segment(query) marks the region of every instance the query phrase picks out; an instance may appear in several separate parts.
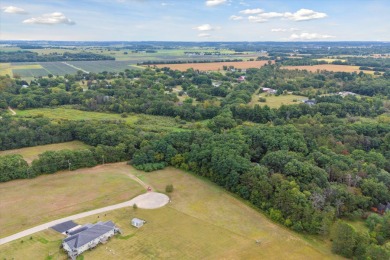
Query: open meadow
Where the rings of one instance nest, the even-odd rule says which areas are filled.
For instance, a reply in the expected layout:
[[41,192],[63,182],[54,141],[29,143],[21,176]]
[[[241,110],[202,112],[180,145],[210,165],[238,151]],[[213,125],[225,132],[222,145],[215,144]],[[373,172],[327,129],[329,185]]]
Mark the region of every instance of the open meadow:
[[[307,100],[308,98],[307,97],[290,94],[284,95],[279,95],[279,96],[267,94],[267,93],[256,93],[252,95],[252,99],[250,103],[249,104],[253,106],[257,104],[258,105],[263,106],[267,105],[271,108],[278,108],[283,105],[287,105],[296,104],[302,103],[303,100]],[[261,98],[265,98],[267,100],[264,102],[260,102],[259,99]]]
[[[99,221],[111,220],[121,228],[122,234],[112,239],[107,243],[99,246],[94,250],[85,252],[80,259],[214,259],[337,259],[338,257],[332,254],[326,244],[316,242],[312,239],[308,240],[272,222],[260,213],[214,184],[208,181],[193,175],[171,167],[151,173],[140,172],[129,166],[123,165],[124,169],[130,172],[159,191],[165,191],[166,184],[173,184],[174,190],[170,195],[171,203],[161,209],[149,210],[126,208],[109,212],[104,216],[92,216],[76,221],[80,224]],[[50,229],[28,237],[0,246],[0,258],[5,259],[25,259],[27,256],[34,259],[66,259],[65,253],[60,250],[61,236]],[[130,221],[134,216],[148,221],[142,228],[137,229],[130,226]]]
[[359,66],[343,65],[323,64],[319,65],[315,65],[295,66],[284,66],[280,67],[283,69],[294,70],[306,70],[311,72],[324,71],[343,72],[347,72],[351,73],[353,72],[360,73],[358,72],[362,71],[365,73],[372,74],[374,73],[374,71],[362,70],[359,69]]
[[18,154],[22,155],[25,160],[30,164],[34,159],[38,158],[39,154],[45,151],[56,151],[66,149],[73,150],[84,149],[89,147],[89,146],[79,141],[70,141],[72,142],[68,142],[53,144],[43,145],[39,146],[22,148],[18,149],[2,151],[0,151],[0,156],[11,154]]
[[64,171],[53,174],[39,176],[33,179],[15,180],[4,183],[0,183],[0,192],[1,196],[0,201],[0,237],[7,236],[46,222],[78,213],[126,201],[144,192],[144,188],[126,175],[130,170],[126,163],[105,164],[93,168],[81,169],[74,171]]
[[154,131],[160,130],[161,131],[177,131],[182,130],[180,124],[176,122],[174,118],[170,117],[148,115],[144,114],[130,114],[126,116],[128,117],[123,117],[119,114],[88,111],[77,110],[64,106],[63,107],[51,108],[44,108],[24,110],[15,110],[18,117],[22,117],[26,118],[31,117],[44,117],[55,120],[59,119],[74,120],[120,120],[125,122],[134,127],[138,127],[145,130]]
[[223,70],[223,66],[232,66],[237,69],[259,68],[263,66],[268,63],[267,59],[266,61],[255,61],[233,62],[223,62],[201,63],[195,63],[173,64],[164,64],[150,65],[151,67],[155,66],[159,68],[169,67],[170,69],[174,70],[185,71],[188,69],[193,68],[194,70],[207,71],[212,71]]

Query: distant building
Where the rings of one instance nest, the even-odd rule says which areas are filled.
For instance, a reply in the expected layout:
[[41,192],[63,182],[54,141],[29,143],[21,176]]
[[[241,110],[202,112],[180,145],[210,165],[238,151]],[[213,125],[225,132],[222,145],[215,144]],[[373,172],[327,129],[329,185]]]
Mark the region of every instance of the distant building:
[[221,86],[222,83],[218,81],[213,81],[212,84],[214,87],[218,87]]
[[67,252],[70,259],[75,260],[78,255],[82,254],[85,250],[91,249],[95,247],[100,243],[104,243],[111,237],[120,232],[119,228],[117,228],[113,222],[109,221],[105,222],[99,222],[95,224],[87,224],[78,229],[69,232],[69,236],[63,240],[62,247]]
[[147,222],[141,219],[135,218],[134,217],[131,221],[131,225],[137,228],[139,228],[143,226],[143,225]]
[[308,105],[311,106],[316,104],[316,101],[314,100],[309,100],[311,99],[307,100],[304,100],[303,102]]
[[239,82],[244,82],[246,78],[245,76],[241,76],[236,80]]
[[354,96],[357,95],[356,93],[345,91],[341,92],[338,92],[337,94],[343,97],[350,95]]
[[276,94],[277,92],[277,90],[270,88],[262,88],[262,91],[269,94]]

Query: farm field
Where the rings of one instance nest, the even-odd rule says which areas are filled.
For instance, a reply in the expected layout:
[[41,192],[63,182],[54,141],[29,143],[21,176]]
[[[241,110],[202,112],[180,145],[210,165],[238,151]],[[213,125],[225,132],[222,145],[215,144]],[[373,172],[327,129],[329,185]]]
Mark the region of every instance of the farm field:
[[139,127],[145,130],[162,130],[160,131],[169,130],[169,131],[176,130],[180,130],[179,127],[180,125],[176,122],[174,118],[170,117],[148,115],[142,114],[129,114],[127,118],[122,118],[120,114],[107,113],[99,112],[85,111],[64,107],[59,107],[57,108],[44,108],[25,110],[15,110],[18,117],[32,117],[41,116],[49,118],[54,120],[58,119],[77,120],[119,120],[124,121],[129,124]]
[[[327,245],[304,239],[298,235],[273,223],[261,214],[214,184],[195,176],[173,168],[169,168],[151,173],[140,172],[129,166],[129,171],[162,192],[170,182],[174,187],[174,192],[170,194],[172,202],[165,207],[153,210],[147,210],[128,208],[108,212],[106,216],[93,216],[82,219],[78,223],[95,222],[99,220],[111,220],[119,226],[123,233],[105,244],[83,254],[83,259],[159,259],[304,259],[341,259],[331,253]],[[61,241],[61,236],[50,230],[34,234],[32,239],[25,237],[23,243],[19,240],[0,246],[0,258],[7,258],[22,259],[27,256],[37,259],[66,259],[66,254],[58,250]],[[148,222],[140,229],[136,229],[130,226],[130,220],[134,217],[144,219]],[[254,241],[261,240],[260,244]]]
[[193,68],[194,70],[207,71],[211,71],[222,70],[224,65],[225,66],[233,66],[238,69],[258,68],[268,63],[268,61],[248,61],[244,62],[224,62],[202,63],[197,63],[175,64],[161,64],[155,65],[155,66],[159,68],[168,67],[173,70],[185,71],[188,69]]
[[[31,72],[44,70],[42,66],[40,64],[36,63],[0,63],[0,75],[7,75],[12,76],[15,74],[22,76],[23,73],[25,73],[27,78],[31,76]],[[46,74],[47,76],[47,71]]]
[[[302,96],[294,95],[292,94],[275,96],[275,95],[268,95],[265,93],[261,93],[259,94],[257,93],[252,95],[252,99],[250,103],[253,106],[257,104],[261,106],[267,105],[271,108],[278,108],[282,105],[285,105],[298,104],[302,102],[302,100],[306,100],[309,98]],[[266,102],[260,102],[258,101],[260,97],[266,98]]]
[[103,165],[92,168],[82,169],[70,172],[64,171],[48,175],[42,175],[32,179],[16,180],[4,183],[0,183],[0,227],[0,237],[4,237],[43,223],[63,217],[82,212],[126,201],[144,192],[144,188],[126,175],[130,170],[126,163],[116,163]]
[[[315,65],[309,66],[311,65],[303,66],[285,66],[281,67],[282,69],[295,70],[306,70],[311,72],[315,72],[324,70],[336,72],[347,72],[351,73],[352,72],[356,72],[358,73],[362,70],[359,70],[359,66],[342,65],[324,64],[322,65]],[[363,70],[363,72],[370,74],[374,74],[374,71],[369,71]]]
[[38,155],[45,151],[56,151],[66,149],[73,150],[84,149],[89,147],[89,146],[79,141],[72,141],[70,142],[44,145],[32,147],[28,147],[24,148],[10,150],[0,151],[0,156],[11,154],[18,154],[22,155],[25,160],[29,163],[31,163],[34,159],[38,158]]

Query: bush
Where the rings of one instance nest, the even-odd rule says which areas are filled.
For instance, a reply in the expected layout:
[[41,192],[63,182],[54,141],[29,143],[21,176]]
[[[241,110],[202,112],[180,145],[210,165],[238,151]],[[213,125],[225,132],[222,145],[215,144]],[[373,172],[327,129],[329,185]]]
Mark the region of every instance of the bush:
[[266,98],[262,97],[260,97],[258,101],[261,102],[266,102]]
[[165,190],[168,194],[169,193],[173,192],[174,189],[172,184],[170,184],[166,186]]

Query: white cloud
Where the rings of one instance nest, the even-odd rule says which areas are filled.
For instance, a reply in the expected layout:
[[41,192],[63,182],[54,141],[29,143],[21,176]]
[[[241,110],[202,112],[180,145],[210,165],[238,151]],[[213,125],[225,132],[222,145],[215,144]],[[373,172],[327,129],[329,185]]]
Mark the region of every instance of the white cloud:
[[242,20],[243,18],[244,17],[240,16],[233,15],[228,18],[231,20]]
[[205,24],[192,28],[199,31],[210,31],[216,29],[214,28],[209,24]]
[[248,19],[249,21],[259,23],[263,23],[268,21],[268,20],[258,16],[249,16]]
[[76,23],[65,16],[65,15],[59,12],[55,12],[50,14],[45,14],[39,17],[35,17],[24,20],[23,23],[30,24],[42,24],[49,25],[62,24],[73,25]]
[[271,32],[289,32],[300,31],[300,29],[296,28],[288,28],[290,29],[282,28],[275,28],[271,29]]
[[288,29],[279,28],[275,28],[270,30],[272,31],[270,32],[286,32],[287,30]]
[[204,38],[208,38],[212,36],[211,35],[207,33],[202,33],[198,34],[198,37]]
[[226,3],[227,0],[207,0],[206,2],[206,6],[211,7],[220,5]]
[[327,17],[327,14],[318,12],[308,9],[301,9],[294,13],[286,12],[284,15],[287,19],[295,21],[304,21],[316,19],[319,19]]
[[255,9],[248,9],[240,11],[239,13],[244,14],[256,14],[263,13],[264,11],[264,10],[257,8]]
[[162,2],[161,5],[162,6],[172,6],[175,4]]
[[7,13],[16,14],[27,14],[27,10],[26,12],[23,8],[21,8],[13,6],[9,6],[7,7],[3,7],[3,12]]
[[289,39],[292,40],[312,40],[325,39],[334,38],[335,36],[323,34],[313,33],[308,33],[304,32],[300,34],[292,34]]

